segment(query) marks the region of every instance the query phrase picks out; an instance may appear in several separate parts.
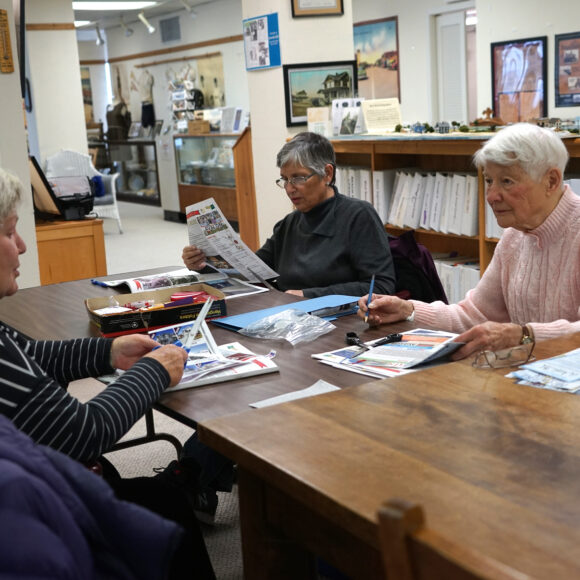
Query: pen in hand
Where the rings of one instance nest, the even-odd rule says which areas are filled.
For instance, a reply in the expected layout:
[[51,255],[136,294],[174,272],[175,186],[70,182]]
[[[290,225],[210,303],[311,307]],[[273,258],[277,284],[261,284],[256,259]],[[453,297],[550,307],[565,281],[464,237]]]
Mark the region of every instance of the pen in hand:
[[368,321],[368,307],[372,300],[372,296],[374,288],[375,276],[373,273],[371,280],[369,288],[369,290],[367,302],[367,311],[364,318],[364,322],[367,323]]

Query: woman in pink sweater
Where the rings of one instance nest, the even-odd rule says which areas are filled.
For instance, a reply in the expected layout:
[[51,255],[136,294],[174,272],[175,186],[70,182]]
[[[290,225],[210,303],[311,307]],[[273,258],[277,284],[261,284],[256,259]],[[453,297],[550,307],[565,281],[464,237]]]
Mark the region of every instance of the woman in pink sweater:
[[[561,181],[569,155],[560,138],[554,132],[527,123],[519,123],[501,130],[474,155],[474,164],[482,169],[486,185],[486,197],[500,226],[506,228],[497,246],[492,260],[477,286],[468,292],[461,302],[449,305],[439,302],[428,304],[413,300],[405,301],[393,296],[376,295],[368,307],[368,319],[371,326],[403,320],[413,320],[419,325],[460,333],[457,341],[466,343],[452,358],[461,359],[483,350],[495,351],[520,344],[528,337],[540,340],[580,331],[580,197]],[[359,316],[364,317],[367,312],[367,296],[359,300]]]

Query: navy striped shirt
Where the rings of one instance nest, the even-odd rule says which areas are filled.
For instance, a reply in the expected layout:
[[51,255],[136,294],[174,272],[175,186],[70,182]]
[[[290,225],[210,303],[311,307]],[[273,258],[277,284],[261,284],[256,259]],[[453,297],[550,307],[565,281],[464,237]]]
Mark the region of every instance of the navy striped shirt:
[[169,384],[170,376],[159,362],[151,358],[143,358],[103,391],[86,403],[82,403],[68,393],[63,386],[74,380],[112,373],[110,354],[112,339],[90,338],[56,341],[35,341],[0,322],[0,412],[10,418],[16,426],[37,442],[54,448],[80,461],[91,461],[110,449],[151,406]]

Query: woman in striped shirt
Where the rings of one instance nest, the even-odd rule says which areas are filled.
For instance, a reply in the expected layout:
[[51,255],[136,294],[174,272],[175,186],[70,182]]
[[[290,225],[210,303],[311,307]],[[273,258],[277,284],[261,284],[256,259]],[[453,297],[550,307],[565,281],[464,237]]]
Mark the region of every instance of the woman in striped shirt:
[[[158,344],[147,336],[131,335],[114,339],[90,338],[59,341],[39,341],[30,339],[12,328],[0,322],[0,412],[8,417],[18,428],[32,437],[36,442],[47,445],[81,461],[92,461],[111,448],[147,410],[167,387],[174,385],[180,380],[187,355],[184,350],[173,345],[166,345],[154,350]],[[16,229],[18,217],[16,208],[22,194],[22,186],[16,178],[0,169],[0,298],[14,294],[18,288],[17,282],[20,255],[26,251],[26,246]],[[73,380],[109,374],[116,368],[126,370],[123,375],[87,403],[82,403],[68,393],[64,386]]]

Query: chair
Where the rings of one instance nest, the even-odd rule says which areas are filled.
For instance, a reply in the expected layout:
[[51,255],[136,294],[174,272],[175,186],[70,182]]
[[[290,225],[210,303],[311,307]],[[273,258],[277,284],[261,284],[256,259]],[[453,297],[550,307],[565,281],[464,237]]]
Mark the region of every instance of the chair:
[[379,541],[383,557],[385,576],[389,580],[525,580],[531,577],[482,554],[448,540],[436,532],[425,527],[425,517],[421,506],[399,499],[394,499],[384,503],[378,511],[379,527]]
[[121,220],[118,208],[116,196],[116,182],[119,175],[118,173],[108,175],[100,173],[94,166],[89,155],[69,150],[60,150],[62,151],[48,157],[46,161],[46,177],[81,176],[85,175],[91,178],[95,176],[101,176],[105,189],[105,195],[100,197],[94,197],[94,206],[93,210],[97,217],[116,219],[119,227],[119,233],[123,233]]

